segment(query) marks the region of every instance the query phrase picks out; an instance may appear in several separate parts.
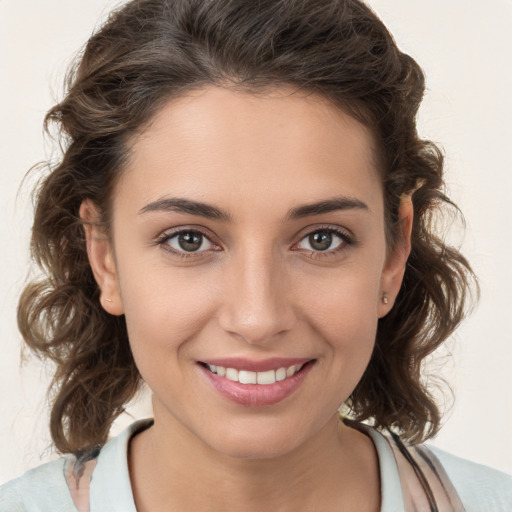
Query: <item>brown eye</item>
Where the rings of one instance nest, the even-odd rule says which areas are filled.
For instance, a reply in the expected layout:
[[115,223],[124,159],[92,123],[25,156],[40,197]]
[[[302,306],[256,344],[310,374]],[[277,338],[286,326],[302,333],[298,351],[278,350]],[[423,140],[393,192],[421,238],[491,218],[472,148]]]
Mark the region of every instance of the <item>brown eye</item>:
[[345,243],[350,243],[346,234],[340,233],[336,230],[328,229],[321,229],[310,233],[303,238],[298,245],[298,248],[316,252],[334,251]]
[[172,249],[178,252],[202,252],[205,250],[211,249],[213,245],[207,237],[198,231],[193,231],[181,231],[174,234],[165,241]]
[[201,234],[192,232],[187,232],[185,233],[180,233],[177,238],[178,243],[180,247],[184,250],[189,252],[196,251],[201,247],[203,241],[203,237]]
[[315,250],[320,251],[324,251],[330,248],[333,240],[333,236],[332,233],[325,231],[319,231],[309,235],[308,240],[311,247]]

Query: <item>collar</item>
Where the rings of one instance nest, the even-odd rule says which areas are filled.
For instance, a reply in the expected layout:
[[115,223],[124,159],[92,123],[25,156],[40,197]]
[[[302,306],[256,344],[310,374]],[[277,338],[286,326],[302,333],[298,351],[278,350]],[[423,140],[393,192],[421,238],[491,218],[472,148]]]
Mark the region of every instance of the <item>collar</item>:
[[[91,481],[90,494],[90,512],[110,512],[114,510],[121,510],[125,512],[137,512],[134,501],[130,480],[128,465],[128,448],[130,440],[133,436],[150,427],[153,423],[153,419],[143,419],[133,423],[118,436],[108,441],[100,452]],[[397,464],[391,448],[385,437],[373,428],[363,424],[357,425],[372,441],[376,449],[379,461],[381,496],[381,507],[380,512],[405,512],[403,496]]]

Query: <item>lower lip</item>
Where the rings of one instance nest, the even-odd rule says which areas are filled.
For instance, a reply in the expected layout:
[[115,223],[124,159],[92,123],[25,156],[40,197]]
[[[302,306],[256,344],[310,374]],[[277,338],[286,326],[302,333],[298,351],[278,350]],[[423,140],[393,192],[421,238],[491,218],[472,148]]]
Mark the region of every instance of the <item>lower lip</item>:
[[252,407],[258,407],[272,405],[282,401],[298,389],[306,377],[313,365],[315,361],[310,361],[303,366],[299,371],[292,376],[285,379],[269,385],[248,384],[242,384],[214,374],[202,365],[198,365],[200,369],[209,381],[219,393],[236,404]]

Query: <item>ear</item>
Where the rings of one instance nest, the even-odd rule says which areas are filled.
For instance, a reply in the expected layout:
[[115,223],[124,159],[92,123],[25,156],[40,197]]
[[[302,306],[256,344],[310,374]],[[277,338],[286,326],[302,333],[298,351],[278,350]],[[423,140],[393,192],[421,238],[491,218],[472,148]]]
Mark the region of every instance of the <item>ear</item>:
[[121,315],[125,312],[121,299],[113,249],[109,238],[99,223],[100,217],[96,206],[91,200],[87,199],[81,203],[79,212],[85,232],[87,252],[89,261],[93,274],[101,292],[100,301],[103,308],[109,313],[113,315]]
[[381,277],[381,281],[380,294],[378,308],[378,317],[382,319],[392,308],[400,289],[405,271],[406,265],[411,249],[411,236],[413,220],[413,207],[411,195],[403,195],[401,201],[398,214],[399,222],[399,227],[398,240],[395,246],[388,255],[386,261]]

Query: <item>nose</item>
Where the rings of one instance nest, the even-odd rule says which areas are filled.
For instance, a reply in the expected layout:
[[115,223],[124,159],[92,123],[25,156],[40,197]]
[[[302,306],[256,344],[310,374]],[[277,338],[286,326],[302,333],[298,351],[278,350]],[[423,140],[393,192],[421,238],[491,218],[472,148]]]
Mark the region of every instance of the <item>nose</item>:
[[233,335],[243,339],[247,343],[253,345],[264,345],[273,343],[278,336],[290,330],[296,322],[296,315],[291,298],[290,276],[282,264],[270,255],[261,254],[240,255],[237,260],[232,262],[224,275],[225,279],[223,288],[225,292],[222,298],[222,303],[218,317],[221,328]]

